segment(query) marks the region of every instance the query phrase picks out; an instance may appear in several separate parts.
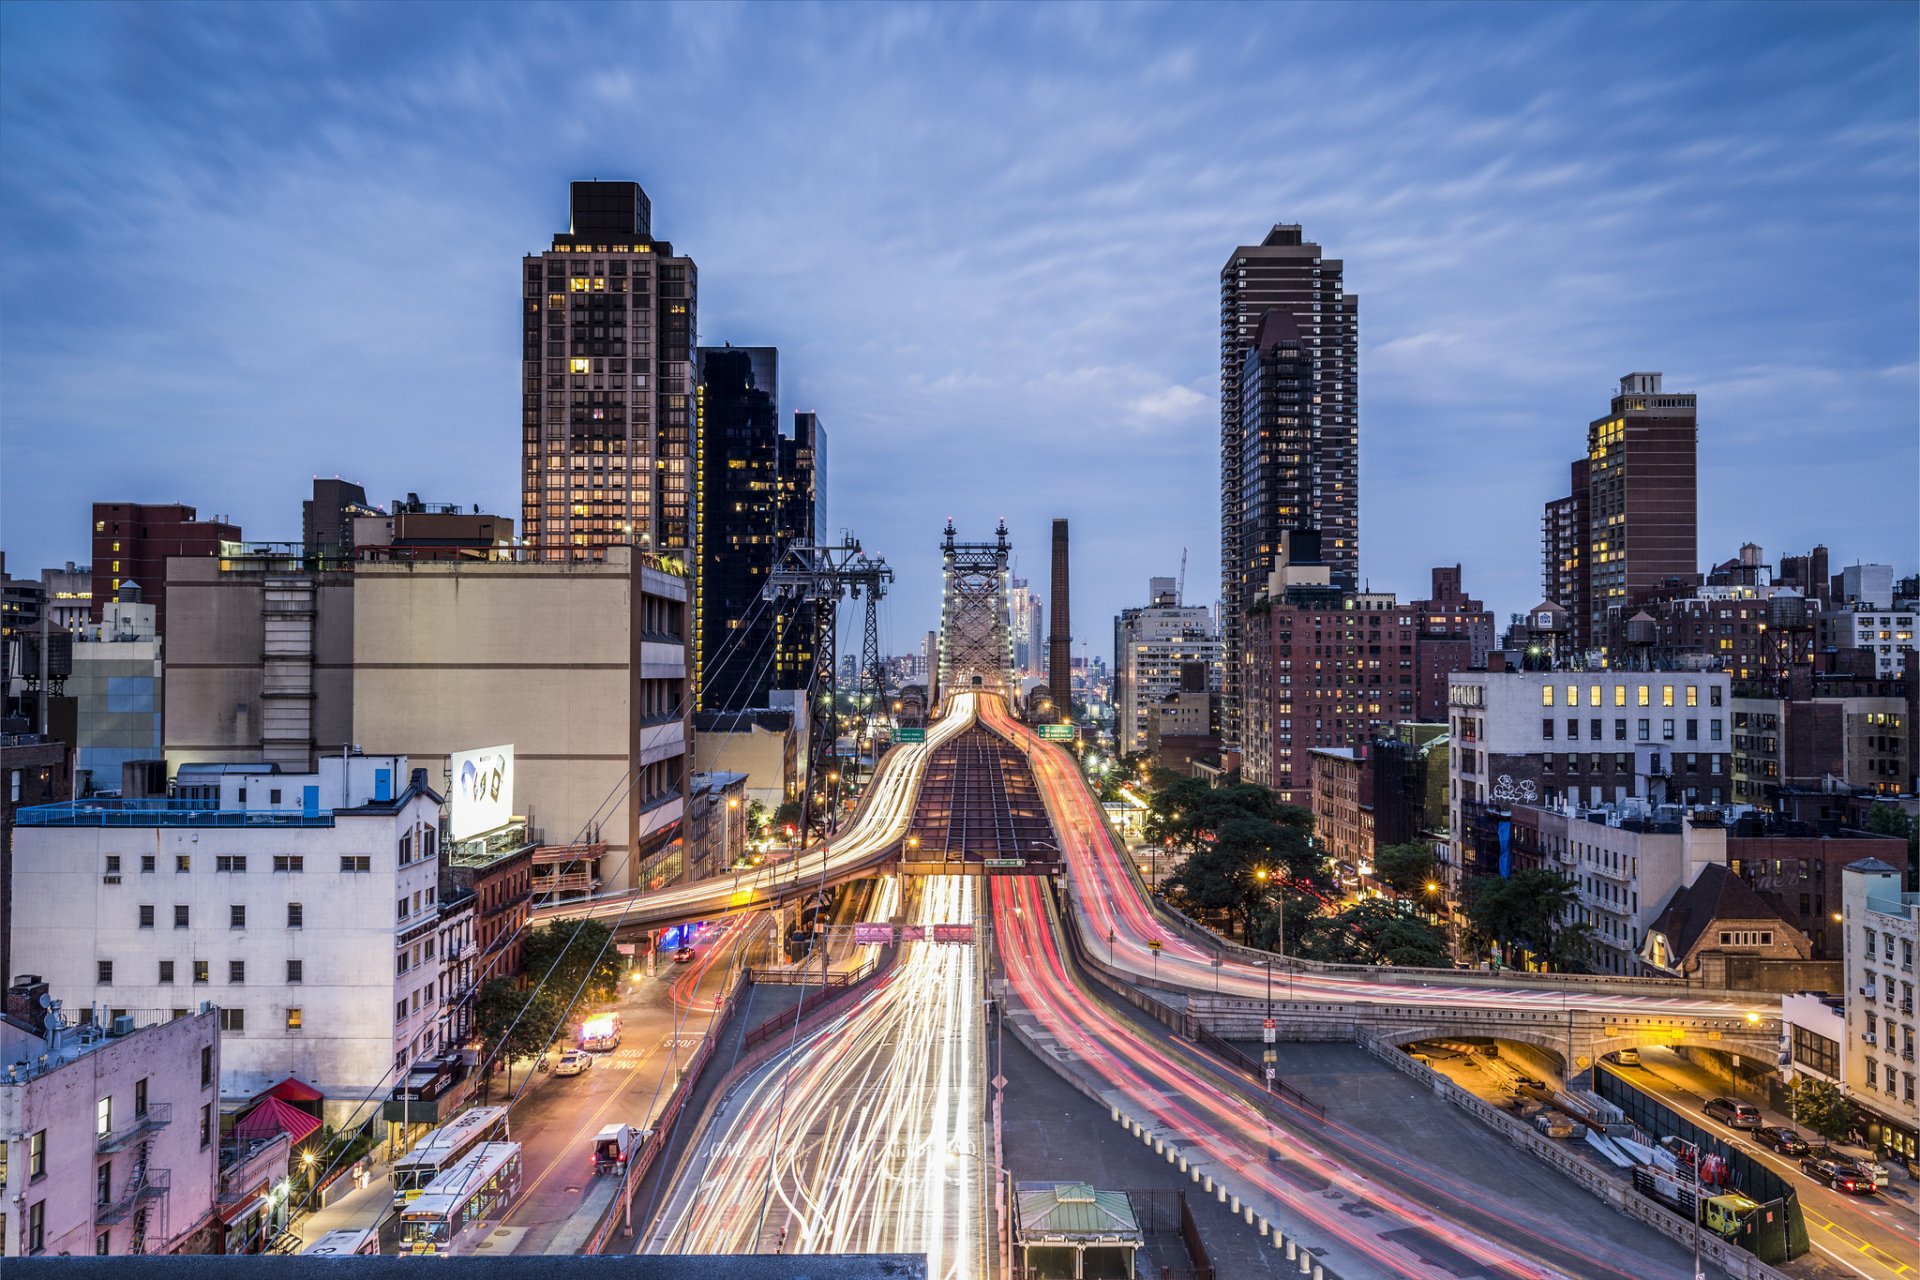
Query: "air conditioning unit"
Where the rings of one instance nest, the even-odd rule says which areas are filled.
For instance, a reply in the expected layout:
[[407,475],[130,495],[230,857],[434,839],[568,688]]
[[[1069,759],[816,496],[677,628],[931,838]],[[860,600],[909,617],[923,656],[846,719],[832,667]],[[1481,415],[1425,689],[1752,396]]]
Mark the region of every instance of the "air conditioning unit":
[[1877,987],[1870,985],[1864,985],[1859,988],[1859,994],[1868,999],[1873,999],[1877,998]]
[[103,884],[112,885],[118,885],[122,883],[122,878],[120,874],[116,873],[103,874]]
[[112,1037],[120,1037],[132,1034],[135,1029],[135,1019],[129,1015],[120,1015],[113,1019],[109,1033]]
[[1871,1032],[1863,1033],[1862,1039],[1864,1044],[1869,1046],[1873,1046],[1877,1044],[1876,1034]]

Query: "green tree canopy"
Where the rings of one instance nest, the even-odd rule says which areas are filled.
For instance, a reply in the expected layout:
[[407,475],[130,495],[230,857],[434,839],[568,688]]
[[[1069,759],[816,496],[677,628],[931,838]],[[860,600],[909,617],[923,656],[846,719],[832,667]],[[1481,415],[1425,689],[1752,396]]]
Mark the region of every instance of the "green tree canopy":
[[527,1056],[544,1051],[557,1028],[562,1029],[566,1000],[550,987],[521,988],[509,979],[492,979],[481,986],[475,996],[475,1028],[485,1055]]
[[1146,823],[1147,837],[1186,850],[1188,855],[1164,882],[1168,890],[1198,910],[1229,913],[1249,942],[1268,934],[1265,918],[1281,893],[1323,898],[1333,882],[1309,837],[1311,819],[1306,810],[1281,803],[1270,789],[1245,783],[1216,789],[1197,779],[1179,778],[1153,797]]
[[1445,934],[1421,917],[1411,904],[1368,897],[1338,912],[1312,917],[1295,952],[1311,959],[1337,963],[1445,968],[1450,962]]
[[1377,849],[1373,862],[1375,877],[1398,893],[1409,895],[1424,894],[1427,883],[1436,879],[1437,866],[1431,846],[1420,841],[1388,845]]
[[1858,1123],[1859,1113],[1855,1103],[1834,1084],[1804,1076],[1795,1081],[1790,1091],[1792,1113],[1796,1120],[1830,1142],[1843,1140],[1850,1135]]
[[1480,944],[1499,943],[1509,955],[1524,949],[1547,966],[1564,971],[1581,971],[1588,951],[1588,926],[1562,923],[1562,918],[1578,899],[1575,881],[1550,869],[1531,868],[1517,871],[1510,877],[1480,876],[1467,881],[1462,891],[1470,939]]
[[613,944],[612,931],[604,924],[591,920],[545,926],[529,931],[526,947],[524,972],[530,981],[553,988],[563,1001],[574,1001],[577,992],[580,1002],[587,1006],[609,1002],[617,997],[622,973],[621,959]]

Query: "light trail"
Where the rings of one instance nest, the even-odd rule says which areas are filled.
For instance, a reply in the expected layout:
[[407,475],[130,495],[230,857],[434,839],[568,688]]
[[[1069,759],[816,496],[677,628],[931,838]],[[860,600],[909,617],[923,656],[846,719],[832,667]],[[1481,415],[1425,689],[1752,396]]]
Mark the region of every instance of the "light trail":
[[881,862],[906,834],[928,758],[937,748],[975,722],[978,696],[962,693],[949,698],[944,716],[928,727],[925,743],[895,745],[884,755],[851,824],[826,843],[806,850],[787,862],[763,864],[748,877],[726,876],[639,893],[623,892],[536,908],[530,913],[533,924],[590,918],[619,920],[625,926],[654,926],[686,920],[708,919],[762,905],[809,888],[823,880]]
[[[648,1246],[651,1252],[756,1253],[923,1252],[932,1277],[965,1280],[984,1274],[982,1217],[988,1172],[971,1152],[979,1150],[981,1018],[977,947],[969,944],[908,942],[898,964],[849,1010],[777,1057],[734,1092],[678,1181]],[[973,922],[975,887],[970,877],[927,877],[912,917],[916,924]],[[892,912],[892,901],[882,890],[870,915]]]
[[[1205,947],[1158,919],[1132,871],[1128,853],[1115,846],[1098,807],[1070,754],[1013,718],[999,698],[983,698],[977,712],[982,722],[1026,751],[1053,824],[1067,870],[1084,942],[1093,954],[1112,955],[1112,967],[1201,994],[1219,993],[1244,998],[1280,997],[1354,1004],[1422,1005],[1561,1013],[1609,1013],[1625,1016],[1682,1016],[1744,1020],[1749,1013],[1778,1013],[1777,1001],[1611,994],[1603,991],[1568,991],[1380,981],[1361,977],[1279,969],[1271,979],[1265,966],[1237,958],[1227,949]],[[1148,942],[1161,943],[1157,960]],[[1216,956],[1224,960],[1217,972],[1212,962]]]

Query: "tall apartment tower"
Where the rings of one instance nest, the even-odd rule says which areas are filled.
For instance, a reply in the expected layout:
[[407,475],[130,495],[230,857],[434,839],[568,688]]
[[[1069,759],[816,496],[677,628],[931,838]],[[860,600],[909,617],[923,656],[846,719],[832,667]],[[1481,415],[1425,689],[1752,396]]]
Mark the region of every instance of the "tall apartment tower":
[[781,512],[778,469],[781,442],[778,410],[773,391],[777,386],[777,352],[774,348],[699,347],[695,456],[698,530],[694,598],[694,662],[698,674],[696,710],[734,711],[766,706],[774,658],[774,620],[765,608],[756,609],[776,556]]
[[[1606,636],[1609,607],[1632,608],[1668,584],[1692,585],[1697,579],[1697,424],[1695,395],[1664,392],[1660,372],[1635,372],[1622,377],[1607,414],[1589,423],[1585,464],[1574,463],[1571,494],[1546,505],[1542,556],[1546,563],[1548,598],[1573,613],[1576,647],[1592,648]],[[1573,561],[1561,580],[1556,567]]]
[[1343,262],[1323,257],[1320,245],[1305,241],[1299,224],[1277,224],[1259,245],[1237,247],[1221,270],[1221,556],[1224,606],[1221,619],[1225,688],[1224,731],[1228,744],[1238,746],[1243,614],[1251,599],[1245,586],[1249,553],[1243,545],[1246,528],[1269,524],[1263,513],[1249,511],[1246,466],[1248,447],[1242,379],[1249,349],[1255,346],[1265,314],[1277,310],[1291,317],[1309,361],[1316,391],[1309,405],[1300,452],[1296,508],[1283,527],[1319,530],[1323,555],[1336,585],[1352,586],[1358,577],[1358,431],[1357,416],[1358,298],[1345,292]]
[[1064,721],[1071,719],[1072,695],[1068,520],[1056,518],[1052,523],[1051,560],[1051,618],[1048,639],[1048,669],[1049,691],[1057,715]]
[[[816,543],[825,525],[827,436],[814,411],[795,411],[791,434],[778,440],[776,535],[778,551],[794,543]],[[784,690],[805,689],[815,665],[813,634],[814,616],[811,603],[787,601],[773,619],[776,634],[772,688]]]
[[559,560],[589,556],[607,546],[627,544],[688,559],[696,536],[692,450],[697,271],[694,263],[651,235],[651,202],[638,182],[572,182],[569,229],[554,236],[550,250],[523,259],[523,533],[542,559]]
[[1543,599],[1559,605],[1568,612],[1571,631],[1568,642],[1575,651],[1584,651],[1596,644],[1592,616],[1588,553],[1589,460],[1583,457],[1571,463],[1569,494],[1546,503],[1542,526],[1543,554]]

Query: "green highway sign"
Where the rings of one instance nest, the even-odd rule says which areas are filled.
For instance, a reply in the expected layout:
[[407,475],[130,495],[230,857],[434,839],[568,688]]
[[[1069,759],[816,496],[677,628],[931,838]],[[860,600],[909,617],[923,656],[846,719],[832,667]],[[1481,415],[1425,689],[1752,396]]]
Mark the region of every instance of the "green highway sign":
[[924,743],[926,739],[926,731],[924,727],[903,727],[895,730],[895,740],[900,743]]
[[1073,741],[1075,734],[1074,727],[1069,724],[1041,724],[1038,728],[1039,735],[1043,740],[1064,741]]
[[982,865],[987,868],[1000,869],[1014,869],[1023,868],[1026,864],[1024,858],[997,858],[995,859],[984,859]]

